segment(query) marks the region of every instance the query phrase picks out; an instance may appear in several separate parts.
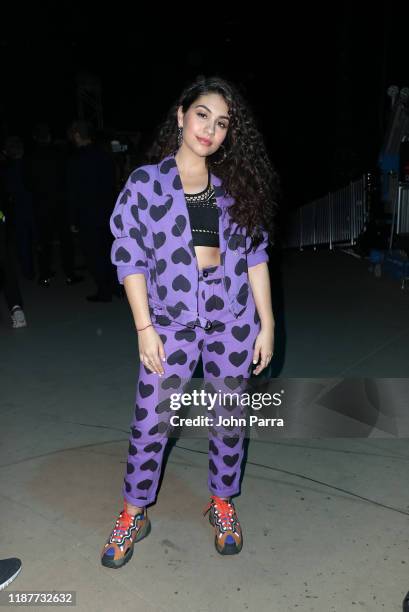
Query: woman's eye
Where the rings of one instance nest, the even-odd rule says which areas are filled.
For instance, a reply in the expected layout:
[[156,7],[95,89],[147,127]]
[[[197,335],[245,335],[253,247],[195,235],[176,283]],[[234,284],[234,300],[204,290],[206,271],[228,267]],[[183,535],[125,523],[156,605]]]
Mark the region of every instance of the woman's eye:
[[[197,112],[197,116],[198,116],[202,118],[206,118],[208,116],[205,113]],[[227,129],[228,126],[223,122],[219,122],[219,126],[223,128],[223,129]]]

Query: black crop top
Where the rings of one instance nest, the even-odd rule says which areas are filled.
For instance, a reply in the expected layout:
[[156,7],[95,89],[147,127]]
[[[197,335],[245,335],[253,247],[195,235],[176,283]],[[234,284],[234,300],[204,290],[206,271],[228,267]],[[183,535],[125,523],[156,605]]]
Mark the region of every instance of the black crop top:
[[194,246],[212,246],[219,247],[219,221],[218,208],[213,187],[210,182],[210,173],[209,171],[208,185],[202,192],[195,194],[190,194],[184,193],[192,231],[193,243]]

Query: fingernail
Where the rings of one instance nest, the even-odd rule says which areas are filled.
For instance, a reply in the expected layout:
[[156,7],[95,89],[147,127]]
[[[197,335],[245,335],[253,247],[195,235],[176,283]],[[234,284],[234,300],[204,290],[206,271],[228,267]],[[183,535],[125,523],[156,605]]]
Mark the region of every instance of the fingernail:
[[253,364],[256,364],[258,362],[255,360],[253,360]]
[[164,361],[166,361],[166,357],[165,357],[161,359]]

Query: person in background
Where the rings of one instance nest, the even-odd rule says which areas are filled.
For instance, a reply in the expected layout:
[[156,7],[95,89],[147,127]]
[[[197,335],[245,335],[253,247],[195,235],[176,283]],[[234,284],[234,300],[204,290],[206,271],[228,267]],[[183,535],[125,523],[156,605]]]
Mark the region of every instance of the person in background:
[[4,181],[0,179],[0,286],[3,290],[12,321],[13,328],[21,328],[27,326],[25,315],[23,309],[23,301],[18,282],[16,260],[12,213],[10,203],[6,192],[4,188]]
[[77,276],[74,271],[74,247],[73,238],[69,225],[69,220],[67,215],[64,189],[65,185],[65,158],[61,151],[53,144],[49,127],[45,124],[38,124],[33,130],[32,134],[35,145],[31,155],[27,158],[25,179],[27,187],[32,194],[33,199],[37,246],[39,274],[38,283],[44,287],[49,287],[52,275],[53,244],[54,234],[58,233],[61,251],[61,261],[67,285],[73,285],[83,280],[82,276]]
[[73,232],[78,230],[79,239],[88,269],[96,285],[96,293],[89,295],[86,299],[91,302],[111,302],[113,294],[120,295],[120,291],[117,286],[115,271],[110,259],[110,250],[112,242],[112,237],[109,228],[109,219],[116,193],[115,176],[115,167],[110,155],[95,145],[92,127],[88,122],[79,120],[73,122],[68,131],[69,136],[76,149],[69,159],[67,164],[66,183],[70,214],[70,221]]
[[33,256],[34,225],[32,195],[26,188],[24,179],[25,173],[24,145],[22,139],[18,136],[10,136],[5,141],[4,148],[5,162],[3,166],[4,180],[5,190],[11,202],[13,210],[14,225],[17,253],[21,271],[23,275],[26,279],[31,280],[35,277],[35,272]]

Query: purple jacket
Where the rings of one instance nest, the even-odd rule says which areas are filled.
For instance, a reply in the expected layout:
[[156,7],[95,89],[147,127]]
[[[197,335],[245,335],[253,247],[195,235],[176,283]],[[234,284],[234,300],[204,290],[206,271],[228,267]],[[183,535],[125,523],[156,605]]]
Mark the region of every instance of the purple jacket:
[[[190,327],[196,324],[205,326],[208,320],[198,316],[198,282],[199,272],[183,188],[174,155],[170,155],[157,164],[141,166],[132,172],[118,197],[110,219],[110,226],[115,239],[112,245],[111,260],[117,268],[118,281],[122,284],[125,276],[142,272],[146,279],[150,315],[161,314]],[[219,178],[211,173],[211,179],[219,209],[219,231],[221,264],[224,268],[224,285],[230,302],[229,307],[234,316],[238,317],[245,309],[251,288],[248,279],[248,268],[269,259],[266,250],[268,243],[268,233],[263,229],[263,242],[249,253],[250,237],[232,220],[227,208],[235,200],[225,195]]]

